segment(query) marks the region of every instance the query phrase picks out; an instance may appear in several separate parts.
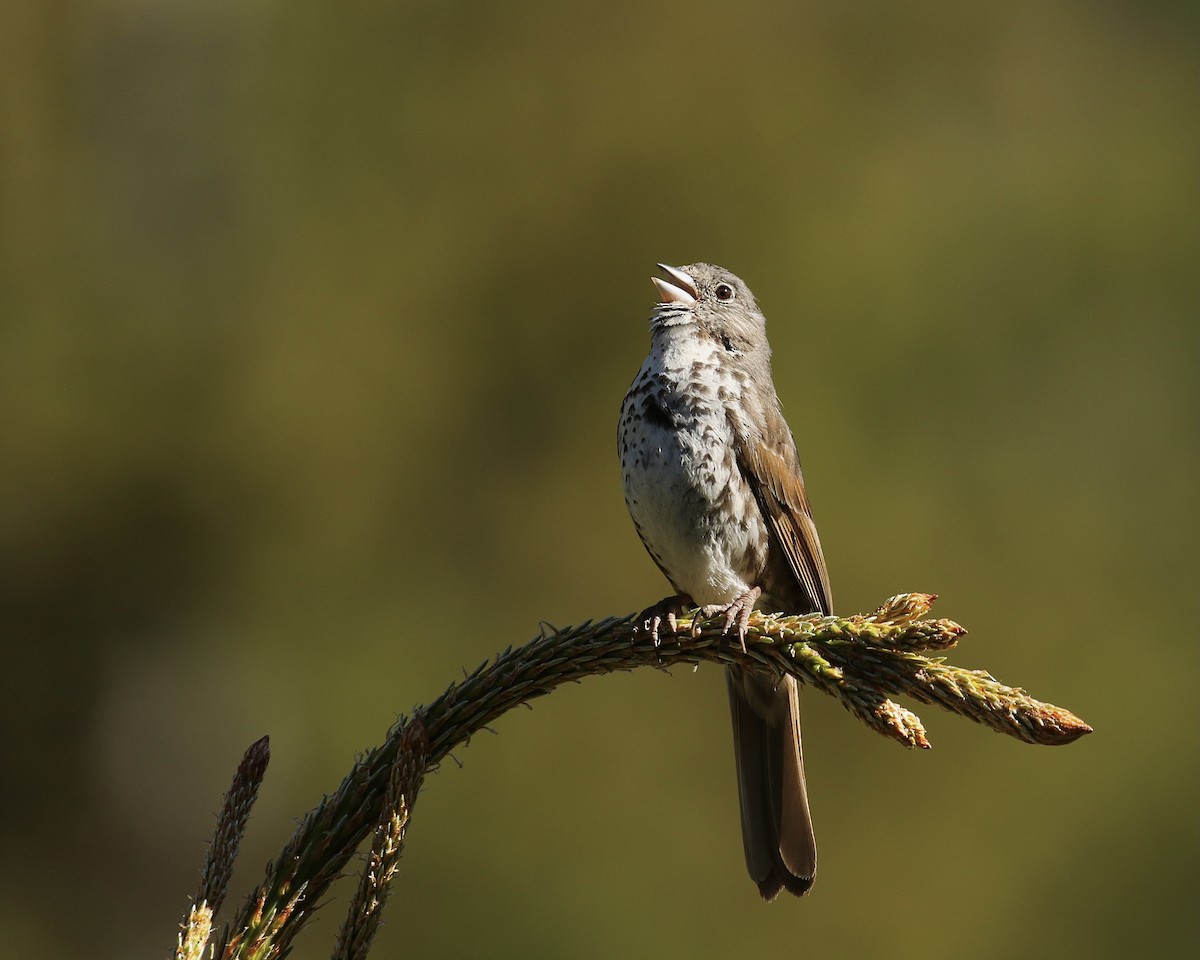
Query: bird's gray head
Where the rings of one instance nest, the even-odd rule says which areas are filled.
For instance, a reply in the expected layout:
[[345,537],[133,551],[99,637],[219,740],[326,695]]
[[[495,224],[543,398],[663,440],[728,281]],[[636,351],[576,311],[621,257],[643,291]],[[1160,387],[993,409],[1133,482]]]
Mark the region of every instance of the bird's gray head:
[[765,330],[765,320],[751,292],[741,279],[723,268],[708,263],[698,263],[680,267],[658,264],[666,279],[652,278],[661,298],[651,317],[651,336],[668,336],[677,331],[711,338],[732,354],[764,360],[769,354]]

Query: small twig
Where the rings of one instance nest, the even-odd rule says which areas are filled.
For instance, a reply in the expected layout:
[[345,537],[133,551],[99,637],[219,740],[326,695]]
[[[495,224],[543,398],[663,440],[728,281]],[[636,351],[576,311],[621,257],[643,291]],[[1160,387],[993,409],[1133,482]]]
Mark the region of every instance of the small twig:
[[420,715],[416,714],[406,725],[392,769],[385,801],[385,816],[375,828],[373,843],[362,872],[356,894],[351,903],[331,960],[365,960],[380,923],[382,911],[398,868],[411,811],[425,774],[428,742]]
[[215,915],[223,904],[240,844],[253,806],[270,760],[269,737],[264,736],[247,748],[232,781],[230,789],[226,795],[202,873],[202,880],[197,899],[197,903],[207,903]]
[[199,891],[190,909],[181,922],[176,951],[176,960],[200,960],[204,956],[215,915],[223,904],[242,837],[270,758],[269,738],[264,736],[245,751],[223,803],[205,861]]

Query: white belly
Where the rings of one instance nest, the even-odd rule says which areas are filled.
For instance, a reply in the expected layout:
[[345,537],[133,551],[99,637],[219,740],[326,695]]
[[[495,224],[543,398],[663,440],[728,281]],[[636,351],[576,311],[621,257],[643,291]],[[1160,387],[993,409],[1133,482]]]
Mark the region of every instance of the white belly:
[[707,397],[689,390],[689,403],[683,405],[674,391],[667,401],[673,413],[673,426],[634,421],[642,406],[635,394],[638,384],[657,375],[678,373],[652,353],[634,384],[623,408],[619,433],[626,503],[645,545],[675,587],[701,605],[731,602],[755,586],[756,573],[764,568],[766,532],[759,509],[737,466],[731,429],[715,388]]

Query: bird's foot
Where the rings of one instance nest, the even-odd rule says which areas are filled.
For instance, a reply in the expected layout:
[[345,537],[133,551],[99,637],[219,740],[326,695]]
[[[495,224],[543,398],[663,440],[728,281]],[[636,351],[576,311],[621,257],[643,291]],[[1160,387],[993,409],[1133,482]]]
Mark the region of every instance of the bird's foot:
[[705,616],[714,616],[719,613],[725,613],[725,618],[722,633],[727,634],[735,623],[743,652],[746,652],[745,638],[748,628],[749,617],[762,592],[761,588],[755,586],[728,604],[714,604],[703,607],[702,611]]
[[645,609],[636,617],[634,633],[648,632],[655,647],[660,646],[660,628],[665,621],[672,633],[678,633],[678,617],[693,601],[687,595],[677,594],[663,599]]

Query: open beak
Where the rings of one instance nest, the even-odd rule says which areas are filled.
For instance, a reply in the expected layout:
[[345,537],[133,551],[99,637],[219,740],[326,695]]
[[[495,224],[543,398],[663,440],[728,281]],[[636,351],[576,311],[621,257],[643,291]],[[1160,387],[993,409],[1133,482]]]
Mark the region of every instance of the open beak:
[[689,307],[695,304],[698,297],[698,293],[693,278],[683,271],[661,263],[657,265],[661,271],[670,278],[669,281],[658,278],[651,278],[658,290],[661,298],[660,303],[677,303]]

